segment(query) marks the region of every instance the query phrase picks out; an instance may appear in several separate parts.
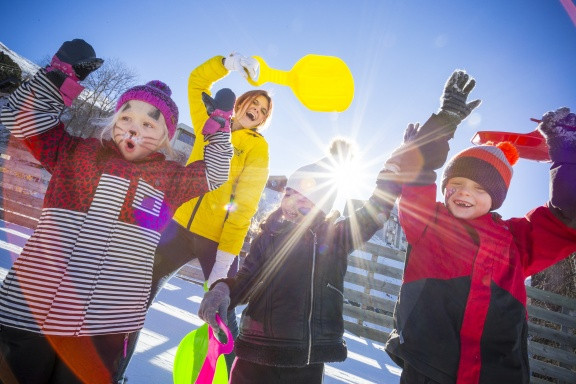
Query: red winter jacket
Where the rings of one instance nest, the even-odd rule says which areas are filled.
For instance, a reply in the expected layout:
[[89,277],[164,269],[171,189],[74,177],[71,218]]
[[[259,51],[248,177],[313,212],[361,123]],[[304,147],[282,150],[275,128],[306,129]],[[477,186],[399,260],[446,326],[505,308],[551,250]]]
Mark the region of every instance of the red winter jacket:
[[440,383],[486,383],[529,383],[529,371],[527,349],[527,323],[525,278],[548,267],[576,251],[576,230],[570,228],[553,215],[548,207],[542,206],[528,213],[526,217],[503,220],[493,212],[473,220],[462,220],[454,217],[442,203],[436,202],[436,185],[421,186],[404,186],[399,204],[399,218],[411,248],[407,257],[404,279],[395,312],[395,327],[386,346],[387,353],[400,365],[405,361],[425,375]]
[[160,237],[160,232],[178,206],[193,197],[208,191],[204,161],[199,161],[184,167],[177,163],[165,160],[164,155],[156,153],[139,162],[126,161],[113,142],[73,137],[66,133],[57,118],[64,107],[60,94],[41,70],[31,81],[22,85],[10,98],[1,115],[2,123],[17,137],[25,141],[31,152],[52,175],[44,200],[42,214],[37,227],[0,287],[0,324],[44,334],[74,336],[132,332],[143,327],[150,290],[154,253]]

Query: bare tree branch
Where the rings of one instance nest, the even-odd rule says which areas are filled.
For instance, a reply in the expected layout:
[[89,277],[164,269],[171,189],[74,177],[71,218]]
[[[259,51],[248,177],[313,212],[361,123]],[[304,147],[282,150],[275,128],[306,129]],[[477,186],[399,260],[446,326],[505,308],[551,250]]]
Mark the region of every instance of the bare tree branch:
[[82,83],[86,88],[82,94],[76,99],[71,107],[63,114],[62,119],[65,122],[67,131],[74,136],[87,137],[94,137],[98,136],[101,127],[96,124],[97,120],[111,116],[114,111],[116,101],[125,90],[135,85],[137,76],[135,72],[117,59],[106,59],[103,66],[86,78]]

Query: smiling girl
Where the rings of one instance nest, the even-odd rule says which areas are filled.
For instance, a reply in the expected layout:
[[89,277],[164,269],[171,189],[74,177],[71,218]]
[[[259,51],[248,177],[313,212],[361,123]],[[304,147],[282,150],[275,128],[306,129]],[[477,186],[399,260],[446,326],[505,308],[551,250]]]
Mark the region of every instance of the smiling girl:
[[240,325],[240,332],[235,344],[236,358],[230,374],[230,384],[306,383],[319,384],[323,382],[325,363],[345,360],[347,356],[346,342],[343,337],[344,330],[343,307],[344,276],[347,270],[348,254],[372,237],[388,218],[399,191],[399,185],[379,178],[373,193],[366,202],[347,217],[337,218],[332,212],[334,183],[332,174],[327,174],[325,162],[321,161],[300,167],[287,179],[286,190],[279,208],[269,214],[261,224],[259,233],[255,236],[243,266],[235,277],[218,280],[204,296],[198,312],[199,317],[217,331],[216,313],[224,318],[229,308],[245,304]]
[[[270,124],[273,108],[273,100],[266,90],[258,89],[245,92],[236,99],[231,125],[231,140],[234,150],[230,166],[230,177],[220,188],[189,200],[180,207],[162,235],[156,254],[153,277],[152,298],[180,267],[194,259],[198,259],[205,279],[210,283],[229,274],[233,275],[237,270],[238,255],[241,251],[253,217],[256,211],[269,174],[269,155],[268,144],[261,132]],[[188,81],[188,97],[192,123],[197,137],[201,133],[209,118],[203,103],[203,95],[211,94],[213,85],[233,71],[255,78],[258,72],[258,62],[254,59],[235,53],[228,56],[214,56],[191,71]],[[189,165],[204,156],[205,141],[196,140],[188,160]],[[230,328],[233,334],[237,333],[235,312],[231,309],[229,319]],[[137,340],[130,338],[128,352],[129,356],[133,353]],[[230,365],[233,359],[227,356],[227,361]]]

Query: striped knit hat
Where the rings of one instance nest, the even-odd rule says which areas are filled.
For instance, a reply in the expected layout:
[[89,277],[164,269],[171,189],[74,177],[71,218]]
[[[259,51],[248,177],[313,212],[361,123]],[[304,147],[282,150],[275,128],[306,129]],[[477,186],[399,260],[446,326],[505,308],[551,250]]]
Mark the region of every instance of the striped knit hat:
[[463,177],[474,181],[482,186],[489,194],[492,200],[491,211],[500,208],[506,197],[512,176],[513,172],[512,166],[516,163],[519,157],[516,147],[511,142],[503,142],[496,145],[486,145],[471,147],[457,154],[449,161],[444,170],[442,181],[442,192],[444,192],[447,183],[451,178],[458,177]]
[[167,126],[169,139],[172,139],[175,133],[179,114],[177,106],[171,98],[172,91],[166,84],[158,80],[153,80],[144,85],[140,85],[129,89],[119,97],[116,107],[116,113],[122,105],[131,100],[136,100],[145,102],[150,104],[157,108],[163,115]]

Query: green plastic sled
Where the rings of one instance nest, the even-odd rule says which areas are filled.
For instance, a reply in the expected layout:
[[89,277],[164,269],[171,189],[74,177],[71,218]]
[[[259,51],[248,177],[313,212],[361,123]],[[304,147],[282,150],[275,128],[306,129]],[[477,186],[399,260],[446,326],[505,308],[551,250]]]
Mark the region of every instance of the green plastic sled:
[[[232,352],[233,345],[233,340],[231,334],[217,314],[217,319],[221,328],[225,331],[228,337],[228,342],[225,344],[220,343],[209,328],[208,324],[205,324],[187,334],[181,341],[177,349],[174,361],[173,372],[173,380],[174,384],[190,384],[194,383],[203,384],[228,384],[228,373],[225,359],[223,354]],[[211,353],[207,360],[208,350],[211,342]],[[212,382],[207,378],[212,376],[212,371],[214,372]],[[200,374],[203,369],[202,378],[198,379]]]

